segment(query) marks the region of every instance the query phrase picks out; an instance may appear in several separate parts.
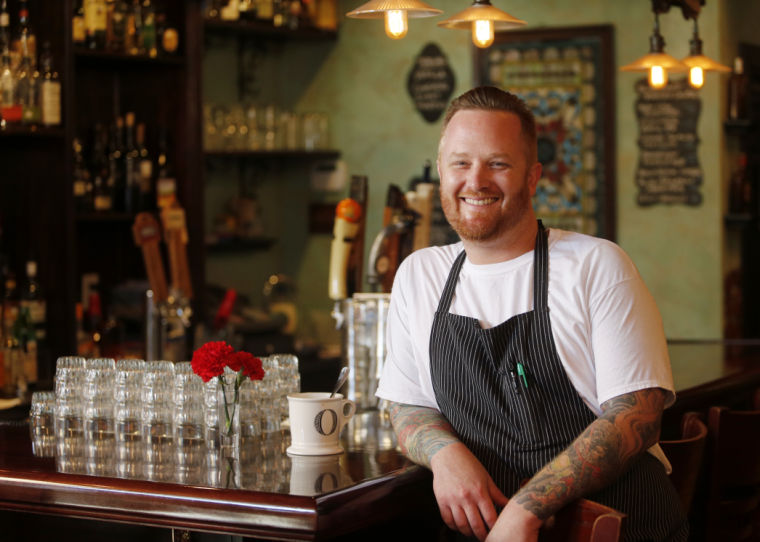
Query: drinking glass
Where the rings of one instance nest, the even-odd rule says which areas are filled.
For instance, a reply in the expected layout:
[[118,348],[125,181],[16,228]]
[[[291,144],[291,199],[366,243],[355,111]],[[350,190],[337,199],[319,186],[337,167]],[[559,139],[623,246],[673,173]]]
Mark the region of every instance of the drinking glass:
[[82,435],[83,425],[83,395],[85,358],[79,357],[67,356],[58,358],[56,362],[56,370],[54,378],[55,398],[55,405],[54,410],[56,435],[60,440],[72,435]]
[[180,453],[179,446],[196,447],[203,442],[203,383],[200,377],[193,372],[190,362],[180,362],[175,364],[173,395],[173,422],[175,442],[178,447],[177,452]]
[[133,478],[138,477],[137,472],[142,473],[141,413],[142,409],[141,394],[143,372],[145,363],[143,360],[128,359],[118,361],[116,365],[114,391],[114,413],[116,468],[116,475],[125,478]]
[[146,362],[143,374],[143,384],[141,390],[142,409],[141,414],[141,428],[143,441],[149,443],[159,443],[172,440],[173,434],[172,427],[174,371],[174,364],[170,361],[152,361]]
[[110,358],[95,358],[85,360],[84,379],[84,409],[83,413],[86,471],[91,474],[100,475],[110,475],[113,468],[114,438],[114,411],[113,402],[115,387],[115,360]]
[[30,430],[32,442],[32,447],[34,455],[40,457],[53,457],[55,454],[55,438],[54,419],[55,393],[52,391],[39,391],[33,393],[31,398],[30,419]]

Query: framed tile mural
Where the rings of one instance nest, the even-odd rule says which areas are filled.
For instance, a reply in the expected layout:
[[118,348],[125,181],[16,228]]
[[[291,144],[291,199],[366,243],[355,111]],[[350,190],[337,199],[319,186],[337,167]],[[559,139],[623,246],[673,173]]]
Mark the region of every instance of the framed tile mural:
[[488,49],[475,51],[475,76],[477,85],[493,85],[517,94],[527,103],[534,113],[537,121],[538,157],[544,168],[533,202],[537,215],[548,225],[615,240],[615,176],[613,28],[609,25],[502,32],[497,34],[494,44]]

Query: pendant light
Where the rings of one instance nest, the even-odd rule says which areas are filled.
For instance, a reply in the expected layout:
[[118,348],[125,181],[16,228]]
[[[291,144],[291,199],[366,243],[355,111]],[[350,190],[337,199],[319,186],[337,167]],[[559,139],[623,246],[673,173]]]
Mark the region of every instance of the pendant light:
[[442,11],[419,0],[370,0],[370,1],[347,13],[346,17],[361,19],[374,19],[385,18],[385,31],[388,37],[395,39],[402,39],[408,33],[408,18],[430,17],[440,15]]
[[692,39],[690,41],[690,54],[682,61],[689,69],[689,82],[692,87],[697,88],[701,88],[704,83],[704,72],[708,71],[715,72],[722,72],[726,73],[731,71],[731,68],[715,61],[704,55],[702,51],[702,41],[699,36],[697,20],[696,14],[693,18],[694,22],[694,31]]
[[472,41],[479,48],[487,48],[494,42],[494,31],[511,29],[525,25],[526,22],[516,18],[492,5],[489,0],[474,0],[473,4],[466,9],[436,24],[444,28],[472,30]]
[[665,41],[659,30],[659,13],[655,11],[655,21],[653,33],[650,37],[650,52],[642,57],[631,63],[620,68],[621,71],[644,71],[648,72],[649,85],[653,88],[662,88],[667,85],[668,77],[668,71],[675,72],[685,72],[689,69],[686,65],[674,57],[664,52]]

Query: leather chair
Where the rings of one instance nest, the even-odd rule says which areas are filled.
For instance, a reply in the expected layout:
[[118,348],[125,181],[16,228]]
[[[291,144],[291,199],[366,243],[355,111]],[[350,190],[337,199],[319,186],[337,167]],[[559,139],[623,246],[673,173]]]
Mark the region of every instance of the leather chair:
[[623,522],[625,515],[611,508],[587,499],[580,499],[560,510],[555,516],[552,524],[543,528],[539,536],[539,542],[617,542],[621,537]]
[[683,415],[681,422],[681,438],[677,440],[663,440],[659,443],[672,467],[670,478],[678,493],[684,510],[688,513],[692,505],[698,481],[703,472],[703,461],[708,432],[707,427],[696,412],[688,412]]
[[708,414],[708,481],[706,527],[707,540],[720,542],[754,540],[760,540],[760,533],[755,522],[760,508],[760,409],[751,411],[732,410],[725,407],[711,407]]

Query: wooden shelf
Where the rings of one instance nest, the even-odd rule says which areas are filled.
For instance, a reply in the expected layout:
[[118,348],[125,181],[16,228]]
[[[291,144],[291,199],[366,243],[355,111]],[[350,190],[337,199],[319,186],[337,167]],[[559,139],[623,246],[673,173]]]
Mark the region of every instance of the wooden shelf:
[[124,53],[116,53],[108,51],[91,50],[80,48],[75,48],[75,57],[78,63],[89,64],[100,66],[105,65],[133,65],[143,67],[154,65],[163,67],[170,66],[185,66],[185,57],[180,55],[174,56],[163,56],[151,57],[147,55],[131,55]]
[[254,238],[233,238],[210,242],[206,241],[206,248],[209,253],[226,253],[247,252],[266,249],[272,246],[277,240],[271,237],[256,237]]
[[270,151],[264,150],[257,151],[239,150],[222,150],[218,151],[204,151],[205,158],[240,158],[263,159],[333,159],[340,157],[340,152],[336,150],[317,150],[313,151],[299,150],[274,150]]
[[205,33],[220,35],[232,32],[237,34],[272,39],[318,41],[331,41],[337,39],[337,30],[326,30],[312,27],[293,29],[282,27],[275,27],[271,22],[259,20],[246,21],[248,20],[228,21],[209,19],[204,22]]
[[91,213],[81,214],[76,216],[76,221],[83,224],[92,223],[131,223],[134,221],[135,215],[130,213],[108,212],[97,213],[96,211]]
[[724,216],[724,221],[727,226],[744,226],[749,224],[755,221],[755,216],[749,213],[729,213]]
[[739,135],[746,134],[753,126],[753,121],[749,119],[729,119],[724,122],[724,129],[726,133]]
[[4,128],[0,128],[0,138],[5,137],[18,137],[41,138],[64,138],[64,129],[60,126],[51,127],[36,125],[13,124],[9,124]]

